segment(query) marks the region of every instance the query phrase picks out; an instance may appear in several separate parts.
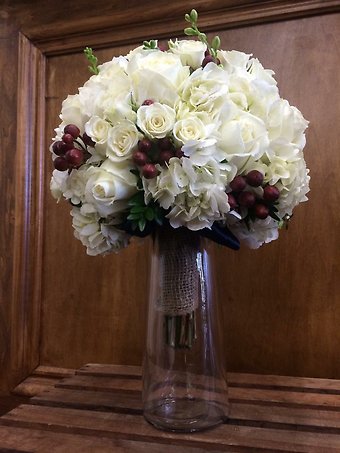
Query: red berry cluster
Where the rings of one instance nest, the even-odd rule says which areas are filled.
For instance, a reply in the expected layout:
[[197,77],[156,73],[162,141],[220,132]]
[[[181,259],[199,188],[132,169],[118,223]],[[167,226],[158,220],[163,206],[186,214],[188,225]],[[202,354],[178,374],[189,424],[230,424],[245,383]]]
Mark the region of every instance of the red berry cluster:
[[280,193],[276,187],[268,184],[263,187],[263,198],[257,198],[254,193],[246,189],[247,184],[252,187],[257,187],[262,186],[264,178],[262,173],[257,170],[252,170],[244,176],[236,176],[230,185],[232,192],[228,194],[228,199],[231,210],[237,210],[238,207],[248,208],[251,215],[256,218],[262,219],[266,219],[270,213],[270,209],[274,202],[278,200]]
[[181,148],[176,149],[172,141],[167,137],[153,141],[145,137],[138,142],[137,148],[133,153],[133,160],[136,165],[140,167],[141,175],[148,179],[151,179],[155,177],[159,174],[156,164],[164,166],[167,164],[172,157],[176,157],[180,158],[184,156]]
[[[75,124],[68,124],[64,129],[64,134],[61,141],[55,141],[52,146],[52,150],[58,157],[54,158],[54,168],[60,171],[65,171],[73,168],[77,168],[84,163],[89,154],[87,151],[87,146],[94,146],[95,144],[89,136],[85,132],[80,138],[80,130]],[[82,149],[75,147],[74,143],[75,141],[80,145]],[[82,140],[83,144],[79,143],[77,139]]]

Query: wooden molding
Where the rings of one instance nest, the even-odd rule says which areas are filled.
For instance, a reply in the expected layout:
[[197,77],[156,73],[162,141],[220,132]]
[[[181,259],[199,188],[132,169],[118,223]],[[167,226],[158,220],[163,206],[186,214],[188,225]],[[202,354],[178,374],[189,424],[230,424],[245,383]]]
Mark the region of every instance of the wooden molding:
[[[187,5],[178,6],[178,2],[172,2],[172,4],[159,8],[134,7],[133,12],[128,8],[100,16],[87,17],[71,24],[64,20],[56,23],[52,28],[50,24],[41,24],[37,27],[29,28],[23,31],[30,39],[44,54],[49,55],[65,54],[81,50],[87,45],[98,48],[131,44],[151,37],[160,38],[167,38],[174,35],[182,36],[185,23],[183,19],[183,13],[191,7]],[[340,0],[327,0],[281,1],[275,0],[244,3],[237,5],[219,0],[211,1],[210,10],[200,13],[200,27],[206,31],[211,31],[275,21],[291,19],[340,11]],[[165,26],[163,17],[167,17]],[[131,17],[139,20],[131,21]]]
[[16,185],[14,214],[15,220],[13,255],[13,282],[11,308],[12,313],[11,358],[11,367],[15,375],[11,380],[19,382],[33,370],[39,363],[40,303],[41,259],[42,248],[43,196],[43,174],[44,148],[42,131],[44,126],[45,57],[24,35],[19,34],[19,59],[17,121],[16,176],[15,174]]

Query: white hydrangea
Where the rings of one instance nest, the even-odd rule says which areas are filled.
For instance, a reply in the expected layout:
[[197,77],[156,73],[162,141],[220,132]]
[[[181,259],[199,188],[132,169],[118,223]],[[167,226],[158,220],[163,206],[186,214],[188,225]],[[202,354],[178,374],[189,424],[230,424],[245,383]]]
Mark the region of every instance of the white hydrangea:
[[80,240],[87,250],[87,254],[93,256],[106,254],[112,252],[117,252],[128,245],[129,239],[129,235],[111,225],[100,222],[100,218],[97,213],[88,214],[84,214],[80,208],[74,207],[71,212],[72,218],[72,225],[75,231],[74,232],[75,237]]

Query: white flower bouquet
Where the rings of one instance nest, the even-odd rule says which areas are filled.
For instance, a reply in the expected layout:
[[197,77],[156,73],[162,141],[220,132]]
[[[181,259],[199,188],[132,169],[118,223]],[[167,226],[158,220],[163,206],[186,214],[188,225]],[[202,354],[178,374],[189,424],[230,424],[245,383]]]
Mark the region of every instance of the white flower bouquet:
[[77,94],[68,96],[62,104],[61,121],[51,147],[54,164],[51,189],[55,199],[66,198],[73,206],[71,212],[75,235],[86,246],[88,255],[105,254],[127,246],[132,235],[143,236],[149,234],[159,225],[169,225],[173,228],[185,227],[237,249],[240,240],[254,249],[277,238],[279,229],[288,221],[295,206],[305,200],[309,187],[309,178],[303,154],[307,123],[299,110],[280,97],[273,71],[264,68],[256,58],[242,52],[221,50],[218,36],[209,43],[205,34],[197,29],[197,12],[193,10],[184,17],[190,25],[184,32],[192,39],[169,41],[167,49],[160,49],[156,40],[145,42],[125,56],[116,57],[100,66],[90,48],[85,49],[93,74]]

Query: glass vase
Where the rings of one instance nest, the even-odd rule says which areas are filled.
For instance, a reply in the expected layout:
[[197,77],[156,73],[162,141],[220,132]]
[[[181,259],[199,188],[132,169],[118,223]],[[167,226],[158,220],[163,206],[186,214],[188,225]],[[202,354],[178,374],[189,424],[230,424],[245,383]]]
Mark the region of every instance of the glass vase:
[[184,228],[175,229],[165,228],[160,230],[154,235],[150,281],[148,319],[146,348],[143,366],[143,398],[144,418],[157,428],[181,432],[192,432],[206,429],[219,424],[228,418],[228,407],[227,388],[223,363],[220,354],[220,330],[211,255],[211,243],[196,233]]

